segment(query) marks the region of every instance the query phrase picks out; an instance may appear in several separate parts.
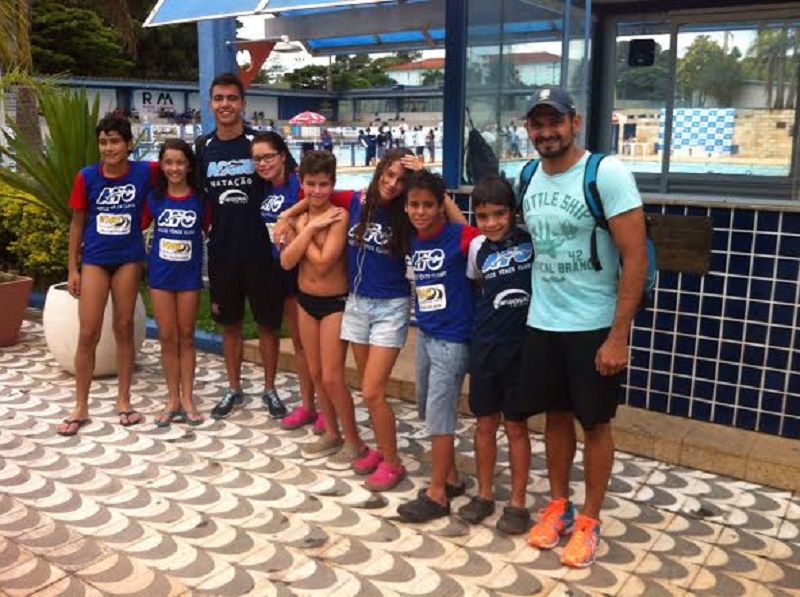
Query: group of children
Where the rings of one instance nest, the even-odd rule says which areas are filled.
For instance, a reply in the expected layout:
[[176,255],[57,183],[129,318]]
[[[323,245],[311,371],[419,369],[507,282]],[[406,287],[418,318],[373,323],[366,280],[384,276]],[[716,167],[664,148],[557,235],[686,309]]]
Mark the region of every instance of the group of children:
[[[466,492],[454,460],[458,401],[465,374],[470,371],[470,407],[478,419],[475,441],[479,491],[458,513],[463,519],[476,524],[495,512],[493,484],[497,432],[502,417],[509,443],[512,481],[511,498],[496,526],[508,534],[526,533],[531,519],[525,503],[531,453],[523,398],[515,391],[521,342],[530,296],[531,238],[516,226],[514,191],[504,178],[488,176],[475,187],[472,206],[478,229],[469,226],[446,194],[442,177],[424,169],[408,150],[390,150],[379,163],[371,185],[364,191],[335,192],[336,158],[327,151],[307,152],[296,173],[288,150],[278,135],[270,132],[251,141],[255,171],[266,181],[262,217],[271,230],[276,255],[283,269],[279,291],[296,301],[295,339],[307,370],[302,405],[286,418],[287,429],[314,423],[320,438],[302,449],[306,458],[328,457],[328,467],[367,475],[367,488],[380,491],[394,488],[407,474],[398,455],[395,418],[385,397],[386,382],[407,335],[411,286],[404,272],[413,270],[417,328],[416,364],[418,409],[432,441],[432,473],[429,487],[397,509],[403,519],[420,523],[450,514],[450,500]],[[149,283],[169,397],[155,424],[165,427],[178,420],[196,426],[204,420],[193,402],[195,359],[194,330],[202,284],[202,242],[211,216],[193,187],[196,158],[189,144],[173,138],[163,143],[154,179],[135,162],[126,165],[131,128],[105,119],[98,127],[100,141],[109,136],[121,143],[121,152],[103,152],[103,162],[81,176],[117,179],[126,184],[96,193],[83,187],[70,202],[84,220],[71,236],[70,289],[77,297],[99,267],[106,285],[93,281],[97,301],[81,301],[82,319],[89,318],[88,309],[107,297],[122,245],[137,253],[123,267],[144,257],[140,229],[153,225],[152,245],[147,259]],[[372,419],[378,449],[370,449],[358,434],[352,397],[345,381],[345,355],[349,342],[353,344],[363,393]],[[130,408],[129,385],[121,382],[119,410],[123,424],[138,424],[142,417]],[[76,410],[57,432],[72,436],[89,420],[85,401]],[[87,355],[92,345],[94,330],[84,331]],[[140,269],[131,273],[131,289],[135,296]],[[130,185],[125,177],[141,177],[141,188]],[[90,376],[77,382],[87,396]],[[276,202],[277,191],[293,200]],[[322,417],[316,415],[314,396],[319,400]],[[76,264],[82,241],[82,269]],[[117,253],[106,259],[113,244]]]

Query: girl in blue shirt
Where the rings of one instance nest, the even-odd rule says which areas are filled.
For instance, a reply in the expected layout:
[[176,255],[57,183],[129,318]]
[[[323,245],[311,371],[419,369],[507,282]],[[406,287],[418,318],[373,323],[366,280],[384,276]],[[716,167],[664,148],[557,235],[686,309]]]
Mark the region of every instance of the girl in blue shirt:
[[199,425],[204,421],[194,405],[193,393],[196,358],[194,338],[200,291],[203,287],[202,275],[203,257],[203,231],[207,230],[208,214],[189,181],[194,180],[196,164],[195,156],[189,144],[179,139],[167,139],[162,146],[159,155],[159,174],[157,187],[148,197],[143,216],[143,227],[154,223],[153,239],[148,260],[148,272],[151,300],[161,346],[161,357],[169,395],[165,409],[154,419],[158,427],[168,427],[175,419],[194,426]]

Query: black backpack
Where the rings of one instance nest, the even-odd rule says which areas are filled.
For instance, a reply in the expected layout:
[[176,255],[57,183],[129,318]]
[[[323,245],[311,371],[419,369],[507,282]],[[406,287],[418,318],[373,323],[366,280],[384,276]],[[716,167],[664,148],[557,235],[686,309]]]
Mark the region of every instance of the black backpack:
[[499,174],[499,161],[493,149],[480,132],[475,127],[468,109],[467,110],[467,115],[470,127],[466,148],[465,165],[465,184],[475,184],[483,178],[487,176]]

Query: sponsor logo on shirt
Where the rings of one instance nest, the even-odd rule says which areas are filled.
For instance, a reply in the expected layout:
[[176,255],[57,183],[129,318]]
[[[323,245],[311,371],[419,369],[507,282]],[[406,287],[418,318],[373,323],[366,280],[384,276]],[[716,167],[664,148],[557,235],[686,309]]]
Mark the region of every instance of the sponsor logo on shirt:
[[428,312],[441,310],[446,308],[447,304],[445,285],[441,284],[425,286],[419,286],[416,288],[417,302],[420,312]]
[[412,257],[412,264],[415,272],[438,271],[443,266],[445,258],[444,250],[438,248],[436,249],[415,251]]
[[262,203],[260,208],[262,213],[269,214],[275,214],[280,213],[282,207],[285,200],[285,195],[269,195]]
[[521,243],[521,244],[490,254],[483,263],[481,271],[485,273],[508,267],[512,262],[521,263],[525,263],[531,260],[533,253],[533,248],[531,243]]
[[130,183],[122,186],[110,187],[103,188],[96,202],[97,205],[118,205],[120,202],[129,203],[135,199],[136,195],[136,186]]
[[192,245],[190,241],[169,239],[161,238],[159,245],[159,257],[165,261],[181,262],[190,261],[192,257]]
[[496,311],[502,307],[519,308],[528,306],[530,302],[530,294],[522,289],[508,289],[501,292],[494,298],[493,306]]
[[177,209],[165,209],[160,215],[156,224],[160,227],[175,228],[181,227],[188,229],[194,227],[197,219],[197,215],[194,211]]
[[230,176],[237,176],[248,175],[254,173],[254,165],[251,159],[240,159],[225,161],[213,162],[209,163],[207,170],[207,177],[210,178]]
[[97,232],[102,235],[120,236],[130,234],[132,227],[132,216],[128,214],[100,213],[97,217]]
[[219,198],[219,204],[222,205],[227,203],[230,204],[246,204],[248,201],[248,195],[244,192],[240,190],[236,189],[231,189],[222,193]]
[[[371,243],[380,246],[385,246],[389,241],[392,235],[391,227],[377,223],[369,223],[364,233],[363,237],[364,243]],[[352,240],[354,238],[357,225],[350,228],[348,235]]]

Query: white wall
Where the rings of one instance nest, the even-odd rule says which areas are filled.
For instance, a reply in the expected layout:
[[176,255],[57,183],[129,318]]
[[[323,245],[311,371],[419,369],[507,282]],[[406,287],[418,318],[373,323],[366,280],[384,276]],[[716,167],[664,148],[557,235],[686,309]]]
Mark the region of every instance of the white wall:
[[88,89],[87,91],[89,102],[93,102],[95,97],[99,96],[99,113],[101,117],[110,112],[114,111],[117,107],[117,96],[115,90],[111,89]]
[[250,95],[247,98],[245,111],[247,119],[251,119],[254,112],[264,112],[264,118],[278,120],[278,98],[274,97],[267,97]]
[[138,111],[141,118],[150,117],[157,117],[161,108],[173,109],[178,113],[182,112],[186,109],[183,91],[148,89],[136,89],[133,91],[132,108]]

